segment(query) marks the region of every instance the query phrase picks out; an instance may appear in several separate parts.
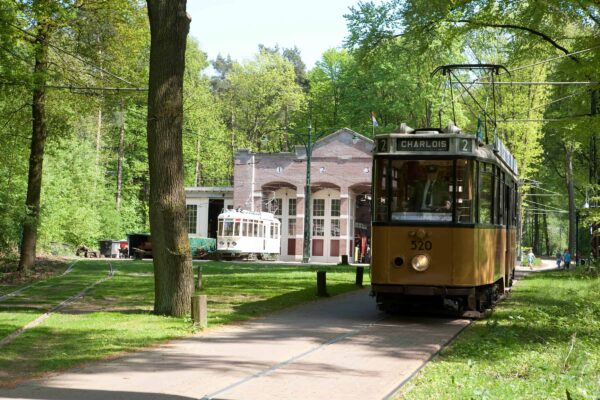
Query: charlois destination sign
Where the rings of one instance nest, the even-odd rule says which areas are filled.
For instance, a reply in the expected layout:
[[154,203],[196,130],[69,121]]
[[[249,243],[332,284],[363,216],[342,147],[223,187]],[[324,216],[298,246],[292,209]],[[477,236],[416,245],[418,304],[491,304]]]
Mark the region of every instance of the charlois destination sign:
[[397,143],[396,150],[399,151],[431,152],[445,152],[449,151],[449,138],[443,138],[438,139],[430,138],[424,139],[416,138],[398,138]]

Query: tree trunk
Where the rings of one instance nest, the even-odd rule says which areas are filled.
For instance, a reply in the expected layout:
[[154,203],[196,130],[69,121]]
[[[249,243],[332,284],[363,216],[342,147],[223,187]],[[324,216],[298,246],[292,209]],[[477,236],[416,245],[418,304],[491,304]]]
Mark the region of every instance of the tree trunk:
[[573,147],[570,143],[565,143],[565,174],[567,187],[568,199],[569,222],[568,239],[568,248],[570,253],[574,256],[576,237],[576,212],[574,194],[573,169],[572,159]]
[[118,152],[117,175],[116,205],[116,209],[119,210],[120,209],[122,188],[122,175],[123,171],[124,151],[125,125],[125,114],[123,102],[121,101],[120,107],[119,120],[119,143]]
[[190,19],[186,13],[186,0],[147,0],[151,34],[147,132],[150,180],[150,222],[152,238],[155,280],[155,294],[154,313],[164,315],[181,316],[190,312],[190,300],[193,293],[193,278],[191,256],[187,234],[185,216],[186,210],[185,203],[182,140],[183,116],[183,78],[185,63],[186,40],[189,30]]
[[102,125],[102,107],[100,106],[98,110],[97,124],[96,141],[96,164],[99,165],[100,163],[100,151],[101,147]]
[[[534,254],[538,255],[541,254],[540,231],[539,214],[538,210],[533,213],[533,241],[532,245]],[[538,196],[532,195],[533,198],[536,205],[534,208],[539,209],[539,204]]]
[[201,186],[202,178],[202,166],[200,157],[201,147],[201,142],[200,137],[197,137],[196,150],[195,176],[195,186]]
[[547,217],[547,213],[545,212],[544,211],[543,218],[543,227],[544,231],[546,256],[551,256],[551,250],[552,252],[550,241],[549,234]]
[[27,216],[23,226],[23,237],[20,251],[19,272],[26,275],[35,262],[36,256],[37,231],[39,220],[43,167],[44,150],[47,133],[46,126],[46,113],[45,108],[46,82],[48,67],[48,37],[49,27],[47,22],[39,22],[37,29],[35,42],[34,87],[32,93],[32,132],[26,202]]

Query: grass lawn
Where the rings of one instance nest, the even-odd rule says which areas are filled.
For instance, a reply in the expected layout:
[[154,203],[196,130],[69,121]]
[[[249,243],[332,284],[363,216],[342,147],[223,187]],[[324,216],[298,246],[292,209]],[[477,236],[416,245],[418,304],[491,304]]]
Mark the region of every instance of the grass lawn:
[[[193,333],[194,328],[189,318],[171,318],[151,314],[154,295],[153,288],[154,280],[151,262],[131,261],[116,261],[111,263],[116,271],[115,276],[92,289],[84,298],[66,307],[0,350],[0,386],[7,386],[41,373],[61,370],[85,362],[101,359]],[[305,302],[316,300],[316,270],[327,270],[328,293],[334,295],[356,289],[354,283],[355,271],[353,267],[278,265],[266,265],[243,263],[208,262],[200,264],[203,270],[203,293],[208,295],[209,327],[242,320]],[[109,266],[106,260],[78,262],[70,274],[47,279],[0,303],[0,339],[107,275]],[[368,273],[365,273],[365,284],[369,284]]]
[[445,349],[412,380],[395,399],[596,399],[600,399],[600,278],[578,270],[532,274],[518,283],[510,297],[499,305],[489,319],[475,322],[451,345]]

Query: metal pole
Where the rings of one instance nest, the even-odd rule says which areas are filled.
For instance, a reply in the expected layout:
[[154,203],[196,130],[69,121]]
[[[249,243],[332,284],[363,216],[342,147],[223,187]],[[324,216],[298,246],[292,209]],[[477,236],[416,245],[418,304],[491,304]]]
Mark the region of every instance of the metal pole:
[[311,166],[312,146],[311,125],[309,122],[308,133],[308,139],[305,146],[306,152],[306,175],[305,196],[304,219],[303,251],[302,263],[310,263],[311,237],[311,228],[310,224],[311,212]]

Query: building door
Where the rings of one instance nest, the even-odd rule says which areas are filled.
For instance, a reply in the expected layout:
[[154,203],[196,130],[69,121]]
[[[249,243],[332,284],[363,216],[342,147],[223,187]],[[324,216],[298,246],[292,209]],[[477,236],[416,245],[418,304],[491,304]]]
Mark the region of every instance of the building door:
[[224,199],[209,199],[208,220],[208,226],[207,233],[209,238],[217,238],[218,216],[222,211],[224,207]]
[[330,189],[325,189],[313,194],[311,211],[312,215],[312,221],[311,225],[312,233],[311,260],[319,262],[338,262],[340,253],[340,194],[338,190]]

